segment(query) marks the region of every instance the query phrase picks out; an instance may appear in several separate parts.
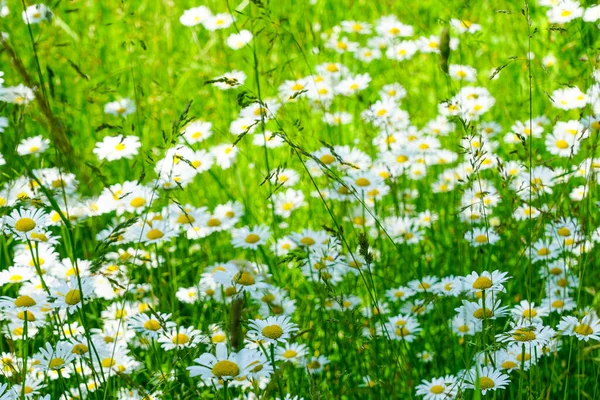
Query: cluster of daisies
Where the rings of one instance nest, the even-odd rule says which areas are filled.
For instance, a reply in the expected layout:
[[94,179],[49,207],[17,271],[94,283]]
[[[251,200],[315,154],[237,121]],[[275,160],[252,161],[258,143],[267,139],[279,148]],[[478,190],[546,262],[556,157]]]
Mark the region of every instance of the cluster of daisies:
[[[265,391],[285,395],[272,377],[290,365],[312,375],[337,367],[320,349],[310,347],[298,308],[305,300],[299,288],[283,288],[289,273],[300,273],[308,286],[326,287],[332,294],[384,269],[382,248],[356,251],[332,232],[297,225],[307,205],[321,206],[323,201],[343,203],[342,223],[365,233],[372,243],[383,243],[388,236],[395,246],[425,247],[440,227],[441,209],[421,209],[419,189],[405,189],[431,181],[430,191],[462,221],[460,241],[491,252],[514,240],[511,223],[531,230],[533,239],[514,256],[537,269],[536,290],[520,294],[516,305],[502,297],[511,283],[508,272],[497,270],[439,277],[428,275],[398,285],[391,280],[375,286],[381,296],[335,295],[318,305],[318,312],[350,313],[360,319],[364,339],[398,341],[421,350],[419,357],[425,362],[437,357],[427,349],[423,326],[442,302],[453,302],[454,314],[440,326],[461,344],[471,337],[483,340],[493,330],[494,342],[470,359],[462,372],[424,380],[415,391],[426,399],[454,399],[464,391],[478,388],[483,394],[508,387],[514,371],[533,368],[541,358],[559,352],[565,340],[600,341],[600,319],[595,311],[578,303],[584,265],[578,262],[600,243],[600,229],[584,228],[579,218],[560,216],[563,210],[552,195],[567,190],[574,204],[590,197],[590,183],[599,183],[600,158],[580,156],[600,127],[600,73],[593,74],[593,83],[585,92],[575,86],[556,89],[549,98],[553,106],[562,110],[585,110],[578,119],[560,121],[541,116],[504,126],[488,117],[497,100],[486,87],[477,86],[479,71],[470,65],[450,64],[449,76],[461,86],[450,99],[439,104],[436,117],[417,128],[401,105],[408,92],[395,81],[373,89],[369,73],[353,73],[354,65],[329,62],[317,64],[313,74],[280,83],[269,97],[244,107],[228,125],[232,140],[213,145],[213,123],[199,118],[184,125],[175,143],[155,161],[153,179],[146,183],[132,179],[107,185],[96,197],[81,197],[75,175],[52,167],[37,169],[0,185],[1,231],[10,242],[5,259],[11,262],[0,273],[0,286],[6,289],[0,299],[5,337],[22,344],[43,337],[46,343],[31,354],[3,353],[0,362],[10,383],[0,386],[0,399],[41,398],[54,380],[72,382],[60,399],[82,398],[107,384],[148,368],[139,351],[157,350],[196,357],[182,369],[198,383],[192,390],[235,388],[241,399],[251,399]],[[277,133],[279,111],[307,102],[327,126],[340,127],[360,120],[370,128],[371,143],[337,144],[318,148],[305,155],[305,170],[287,165],[267,176],[274,190],[265,207],[275,218],[256,225],[245,225],[243,199],[232,199],[222,204],[205,205],[195,196],[185,205],[170,200],[169,190],[192,188],[216,165],[224,170],[239,164],[237,138],[264,148],[269,157],[278,158],[277,148],[287,148],[285,137]],[[323,35],[324,52],[354,55],[359,64],[386,57],[391,62],[410,60],[417,52],[438,54],[441,44],[440,36],[415,37],[415,29],[393,16],[385,16],[372,23],[346,20]],[[193,280],[181,277],[172,296],[183,315],[188,307],[252,311],[238,315],[240,326],[217,319],[209,325],[182,324],[176,309],[159,303],[155,292],[163,289],[153,276],[162,273],[174,244],[185,243],[192,254],[200,251],[211,235],[225,241],[223,254],[245,254],[242,258],[225,257],[226,262],[208,262]],[[136,158],[142,146],[139,136],[105,136],[92,151],[102,163]],[[110,224],[94,234],[101,248],[110,249],[101,258],[83,259],[66,227],[87,228],[110,217]],[[179,22],[191,28],[202,25],[208,31],[234,27],[235,17],[200,6],[185,11]],[[585,10],[575,1],[547,1],[549,22],[562,23],[580,17],[593,22],[599,6]],[[41,134],[14,144],[17,155],[42,159],[51,142]],[[0,73],[0,100],[23,107],[36,97],[32,89],[21,86],[4,88]],[[543,165],[529,167],[513,154],[524,143],[555,157]],[[124,98],[105,104],[104,113],[123,119],[140,111],[133,100]],[[225,91],[243,87],[247,74],[236,70],[218,76],[212,84]],[[160,398],[169,395],[141,388],[121,388],[117,392],[120,399]],[[29,6],[22,15],[27,24],[39,23],[52,17],[47,6]],[[227,37],[228,47],[241,51],[252,39],[252,32],[242,30]],[[339,109],[374,89],[379,97],[354,113]],[[450,20],[453,35],[472,34],[483,28],[467,20]],[[460,129],[459,121],[469,128],[457,145],[452,139]],[[378,380],[360,375],[364,388],[377,387]],[[448,47],[459,52],[460,41],[452,35]],[[176,379],[174,374],[158,371],[164,381]],[[8,127],[8,120],[0,117],[0,132]],[[455,204],[443,195],[457,193]]]

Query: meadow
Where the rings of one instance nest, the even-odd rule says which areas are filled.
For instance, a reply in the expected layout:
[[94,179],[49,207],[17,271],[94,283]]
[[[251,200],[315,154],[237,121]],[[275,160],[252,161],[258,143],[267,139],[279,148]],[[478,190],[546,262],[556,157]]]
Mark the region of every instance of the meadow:
[[0,13],[0,400],[27,399],[286,399],[600,399],[599,173],[600,89],[599,45],[600,5],[590,0],[425,0],[421,1],[259,0],[54,0],[43,4],[22,0],[1,0]]

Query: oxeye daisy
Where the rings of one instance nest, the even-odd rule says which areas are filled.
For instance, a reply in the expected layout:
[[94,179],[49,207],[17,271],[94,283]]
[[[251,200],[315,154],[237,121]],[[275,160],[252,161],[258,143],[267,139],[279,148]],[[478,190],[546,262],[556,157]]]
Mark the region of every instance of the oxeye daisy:
[[61,342],[58,342],[54,348],[47,342],[45,348],[39,348],[39,355],[33,357],[39,362],[38,366],[44,370],[60,370],[70,364],[75,358],[75,354],[72,353],[73,345],[65,341]]
[[25,240],[30,239],[33,234],[39,235],[44,228],[48,226],[50,222],[49,217],[42,209],[31,209],[23,208],[19,209],[13,210],[8,216],[4,217],[3,224],[5,230],[18,236],[20,239]]
[[137,155],[141,144],[139,140],[139,137],[131,135],[129,136],[118,135],[114,136],[105,136],[102,141],[96,143],[96,146],[93,151],[100,160],[114,161],[123,158],[130,159]]
[[593,340],[600,341],[600,320],[594,311],[589,311],[585,316],[579,319],[573,316],[563,316],[557,328],[557,329],[562,335],[569,336],[575,336],[577,339],[585,341]]
[[156,338],[159,336],[161,331],[169,330],[177,325],[173,322],[169,320],[172,314],[165,314],[158,312],[157,313],[150,315],[142,313],[132,316],[127,322],[129,327],[147,337]]
[[424,396],[424,400],[446,400],[455,398],[459,389],[459,383],[455,377],[448,374],[446,377],[434,378],[430,381],[423,380],[421,384],[416,386],[416,394],[419,396]]
[[117,116],[124,117],[136,111],[136,107],[134,102],[131,99],[125,98],[113,102],[107,103],[104,108],[105,113]]
[[493,301],[492,296],[488,296],[485,300],[485,306],[482,301],[484,300],[480,299],[476,302],[470,302],[466,300],[462,300],[464,306],[460,307],[455,310],[460,313],[463,312],[463,307],[465,315],[469,318],[473,318],[480,321],[483,321],[487,319],[495,319],[503,316],[507,314],[507,307],[501,305],[500,300]]
[[190,377],[200,376],[205,380],[215,379],[222,380],[232,380],[237,378],[247,376],[252,369],[252,364],[255,360],[254,357],[256,353],[254,350],[244,349],[238,352],[228,352],[227,348],[225,344],[220,343],[215,346],[215,355],[209,353],[205,353],[193,361],[197,364],[186,368],[190,373]]
[[205,343],[209,340],[199,331],[190,326],[189,328],[181,327],[174,327],[168,330],[161,331],[158,338],[158,341],[163,349],[169,351],[175,349],[179,350],[180,349],[194,347],[201,343]]
[[492,272],[484,271],[480,274],[476,272],[472,272],[472,273],[463,278],[463,289],[474,292],[486,291],[487,292],[504,292],[505,290],[503,283],[508,280],[507,273],[496,270]]
[[181,24],[185,26],[192,27],[205,22],[207,18],[211,16],[212,14],[209,8],[205,6],[200,6],[185,10],[183,14],[181,15],[179,20]]
[[252,292],[267,288],[268,286],[264,281],[264,275],[259,268],[253,268],[249,265],[243,265],[228,264],[221,267],[215,272],[213,277],[215,282],[223,285],[223,288],[225,295],[233,295],[241,293],[245,291]]
[[251,227],[245,227],[233,230],[232,233],[232,245],[237,248],[253,249],[257,249],[260,245],[264,245],[271,236],[270,230],[267,226],[261,225]]
[[511,323],[511,329],[509,332],[497,335],[496,339],[500,342],[516,343],[531,346],[527,348],[543,346],[548,343],[550,339],[554,336],[555,332],[552,328],[546,327],[539,323],[531,323],[528,321],[521,321],[520,323]]
[[67,310],[69,314],[75,313],[81,306],[83,301],[92,297],[94,293],[94,287],[90,278],[83,277],[79,278],[73,277],[65,282],[59,284],[50,290],[55,297],[52,304],[54,308]]
[[305,358],[308,352],[306,345],[296,343],[292,344],[288,343],[283,346],[277,347],[275,351],[275,359],[278,361],[289,361],[298,366],[303,366],[304,364]]
[[475,367],[465,373],[465,388],[475,389],[477,386],[484,396],[489,391],[500,389],[504,389],[510,381],[510,377],[502,372],[502,371],[489,366],[482,367]]
[[549,314],[549,312],[547,308],[540,306],[535,307],[535,303],[531,303],[527,300],[523,300],[511,310],[511,313],[517,321],[521,320],[533,322],[541,322],[541,319]]
[[320,355],[318,356],[314,356],[307,360],[306,364],[306,368],[309,373],[312,374],[318,374],[322,372],[324,368],[324,366],[330,363],[330,361],[324,356]]
[[249,334],[255,337],[259,340],[271,344],[276,344],[279,342],[285,343],[290,338],[291,334],[298,330],[297,325],[291,322],[289,317],[283,316],[276,317],[269,317],[264,320],[249,320]]
[[13,284],[27,282],[31,280],[35,277],[36,272],[33,268],[29,267],[16,266],[12,266],[5,270],[0,272],[0,287],[8,283]]

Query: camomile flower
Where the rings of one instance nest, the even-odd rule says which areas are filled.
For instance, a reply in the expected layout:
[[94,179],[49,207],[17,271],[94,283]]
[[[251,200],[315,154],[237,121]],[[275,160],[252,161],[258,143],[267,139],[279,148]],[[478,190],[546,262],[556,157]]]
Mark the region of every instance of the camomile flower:
[[416,292],[416,291],[406,286],[401,286],[394,289],[390,289],[386,291],[386,297],[391,301],[402,301],[407,299],[413,296]]
[[416,394],[419,396],[424,396],[424,400],[447,400],[454,399],[458,392],[460,385],[456,378],[448,374],[446,377],[434,378],[430,381],[424,380],[420,384],[416,386]]
[[22,17],[25,23],[29,25],[30,24],[38,24],[44,20],[49,21],[52,15],[52,13],[46,5],[42,4],[36,4],[30,6],[26,8],[26,10],[22,12]]
[[33,358],[38,361],[38,367],[45,371],[50,370],[61,370],[70,364],[75,359],[75,355],[72,351],[74,346],[70,342],[62,341],[57,343],[54,349],[50,343],[46,342],[46,346],[39,349],[39,354]]
[[127,322],[129,327],[147,337],[156,339],[160,335],[160,331],[165,331],[170,330],[176,326],[175,322],[169,321],[171,314],[166,314],[158,312],[150,315],[142,313],[132,316]]
[[256,249],[260,246],[265,244],[271,235],[269,227],[262,225],[251,227],[244,227],[232,230],[232,246],[236,248],[252,249]]
[[215,347],[215,355],[209,353],[205,353],[193,361],[197,364],[186,368],[190,373],[190,377],[200,376],[204,380],[216,379],[221,380],[233,380],[239,377],[245,377],[252,371],[256,353],[254,350],[247,349],[243,349],[238,352],[228,352],[226,344],[218,343]]
[[288,237],[284,237],[276,240],[276,242],[271,245],[270,249],[274,254],[278,256],[282,256],[287,254],[297,248],[298,246],[292,239]]
[[475,367],[465,373],[465,388],[475,389],[478,386],[484,396],[489,391],[500,389],[504,389],[510,382],[510,377],[500,370],[490,366],[486,366],[482,367]]
[[398,20],[398,18],[394,15],[387,15],[379,18],[376,22],[375,29],[377,33],[385,38],[389,41],[391,41],[400,37],[404,37],[413,36],[414,30],[412,26],[404,24]]
[[274,194],[273,199],[275,207],[275,214],[280,216],[284,218],[289,218],[293,212],[301,207],[306,204],[304,200],[305,198],[303,192],[299,190],[289,189],[284,192],[278,192]]
[[31,240],[33,234],[39,235],[49,224],[49,216],[41,209],[22,208],[13,210],[9,215],[4,217],[2,223],[4,230],[13,233],[22,240]]
[[123,158],[130,159],[137,155],[141,146],[141,144],[138,137],[133,135],[129,136],[118,135],[112,137],[110,136],[104,137],[102,141],[96,143],[96,147],[92,150],[100,160],[114,161]]
[[264,275],[260,273],[260,270],[256,268],[252,268],[246,265],[237,265],[229,263],[220,267],[214,274],[214,281],[219,284],[223,285],[223,289],[226,295],[231,295],[238,294],[244,291],[252,292],[267,288],[268,284],[264,282]]
[[276,345],[279,342],[286,343],[292,334],[298,330],[297,325],[291,322],[289,317],[283,316],[277,317],[269,317],[263,320],[249,320],[249,329],[248,333],[253,336],[253,339]]
[[198,25],[204,23],[212,14],[209,8],[204,6],[198,6],[200,7],[195,7],[184,11],[183,15],[181,15],[179,20],[182,25],[190,27]]
[[330,362],[327,358],[327,357],[321,355],[319,356],[314,356],[307,360],[306,363],[306,367],[307,371],[311,374],[318,374],[322,372],[324,368],[324,366],[330,363]]
[[25,383],[15,383],[11,388],[8,393],[14,395],[13,399],[21,398],[21,394],[25,392],[25,399],[32,399],[35,397],[40,395],[40,390],[45,387],[44,380],[43,376],[37,377],[31,374],[25,374]]
[[504,292],[505,290],[503,283],[508,281],[507,273],[496,270],[492,272],[484,271],[480,274],[475,271],[463,278],[463,289],[473,292],[479,292],[484,290],[489,293],[492,292]]
[[543,317],[545,317],[549,314],[549,310],[547,308],[540,306],[535,307],[535,303],[531,303],[527,300],[523,300],[511,310],[511,315],[512,313],[514,319],[518,321],[522,320],[527,321],[531,323],[541,323]]
[[511,323],[511,328],[508,332],[496,335],[496,340],[500,342],[516,343],[518,344],[531,346],[527,348],[530,352],[532,347],[537,347],[546,345],[555,334],[556,333],[552,328],[542,325],[541,323],[531,322],[527,320],[522,320],[517,323]]
[[158,337],[158,342],[161,343],[161,348],[167,351],[175,349],[179,350],[185,348],[195,347],[200,343],[207,343],[208,341],[207,337],[198,330],[195,329],[191,326],[187,328],[179,326],[181,327],[173,327],[169,329],[161,330]]
[[49,148],[50,143],[49,139],[44,138],[40,135],[29,138],[26,138],[21,141],[17,147],[17,153],[22,156],[27,155],[32,155],[38,156]]
[[372,27],[369,23],[362,21],[356,21],[350,20],[352,21],[342,21],[340,24],[342,31],[348,33],[353,33],[362,34],[366,35],[371,34]]
[[472,246],[477,247],[488,244],[494,245],[493,244],[500,240],[500,236],[492,230],[489,230],[485,228],[474,228],[474,229],[465,233],[465,238]]
[[140,241],[145,244],[159,243],[169,241],[178,234],[177,232],[169,222],[164,220],[155,220],[150,223],[137,224],[130,227],[126,232],[126,236],[129,241],[134,242]]
[[203,141],[212,136],[212,123],[200,120],[195,120],[186,125],[182,132],[183,137],[189,144],[199,143]]
[[494,301],[490,295],[485,300],[485,307],[481,298],[476,302],[471,302],[466,300],[462,300],[463,306],[454,309],[459,313],[463,313],[469,318],[473,318],[481,322],[485,320],[492,320],[507,314],[507,307],[501,305],[501,301],[499,300]]
[[231,167],[234,163],[239,150],[237,146],[233,146],[230,144],[221,144],[211,148],[210,152],[213,156],[217,165],[223,169],[227,169]]
[[227,13],[218,13],[220,14],[211,15],[207,16],[202,23],[205,28],[210,31],[214,31],[227,28],[232,25],[235,20],[231,14]]
[[600,320],[594,311],[589,311],[585,316],[579,319],[573,316],[563,316],[557,328],[560,334],[567,336],[575,336],[578,340],[589,341],[590,339],[600,341]]
[[293,343],[288,343],[283,346],[277,347],[275,351],[275,360],[280,361],[288,361],[298,366],[304,366],[305,358],[308,352],[307,346],[303,344]]
[[104,112],[107,114],[123,117],[125,117],[130,114],[136,111],[135,103],[130,98],[124,98],[119,100],[112,102],[107,103],[104,108]]
[[588,102],[588,96],[584,93],[577,87],[566,87],[568,88],[558,89],[553,92],[551,96],[552,101],[555,107],[565,110],[576,109],[585,107]]
[[579,151],[580,143],[578,139],[574,136],[567,133],[559,133],[555,132],[551,134],[546,136],[545,141],[545,145],[548,152],[554,155],[561,157],[570,157],[574,155]]
[[[52,306],[56,309],[64,309],[70,314],[74,313],[82,306],[82,302],[86,299],[88,300],[94,295],[94,287],[91,279],[84,277],[79,278],[73,277],[67,281],[60,283],[55,287],[51,288],[51,292],[55,297]],[[81,290],[79,285],[79,284],[81,284]]]
[[12,87],[2,87],[0,84],[0,101],[2,101],[18,105],[26,105],[30,103],[35,97],[34,91],[30,88],[22,84]]
[[22,283],[27,282],[31,280],[36,276],[36,270],[30,267],[16,266],[11,266],[6,270],[0,271],[0,287],[8,283],[13,284]]
[[577,18],[581,18],[584,13],[584,9],[580,5],[579,1],[565,0],[560,2],[547,11],[546,15],[550,23],[556,23],[561,24],[569,22]]
[[449,64],[449,75],[453,78],[459,80],[463,80],[467,82],[474,82],[477,77],[477,71],[473,67],[466,65]]
[[422,329],[416,318],[412,316],[408,315],[404,315],[400,314],[400,315],[393,317],[389,318],[389,320],[386,324],[387,331],[392,339],[403,340],[410,343],[415,339]]
[[232,49],[236,50],[240,49],[248,44],[252,40],[253,36],[251,32],[247,30],[241,30],[237,33],[231,34],[226,40],[227,45]]

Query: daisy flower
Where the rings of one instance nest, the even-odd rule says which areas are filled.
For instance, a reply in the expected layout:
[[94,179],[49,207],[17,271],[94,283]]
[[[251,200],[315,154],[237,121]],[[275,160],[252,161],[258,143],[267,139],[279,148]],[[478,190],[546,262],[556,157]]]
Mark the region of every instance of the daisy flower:
[[166,314],[158,312],[150,316],[149,314],[142,313],[135,315],[128,320],[128,326],[132,329],[147,337],[157,339],[161,330],[170,330],[176,326],[175,322],[169,321],[171,314]]
[[464,289],[474,292],[478,292],[484,290],[488,292],[504,292],[505,290],[503,283],[508,280],[507,273],[495,270],[492,272],[484,271],[480,274],[475,271],[463,278]]
[[135,103],[130,98],[124,98],[119,100],[112,102],[107,103],[104,108],[104,112],[107,114],[123,117],[125,117],[130,114],[136,111]]
[[38,352],[41,353],[33,358],[39,362],[38,366],[43,370],[60,370],[67,366],[75,359],[75,355],[72,351],[74,346],[71,343],[64,341],[57,343],[56,347],[54,348],[47,342],[45,348],[40,348]]
[[100,160],[112,161],[124,158],[130,159],[137,155],[141,146],[138,136],[128,136],[118,135],[112,137],[108,136],[103,138],[102,142],[97,142],[93,151]]
[[330,361],[324,356],[320,355],[319,357],[315,356],[306,361],[306,367],[307,371],[311,374],[318,374],[322,372],[324,368],[324,366],[330,363]]
[[32,155],[38,156],[49,148],[50,143],[49,139],[44,138],[40,135],[37,136],[23,139],[17,147],[17,153],[22,156],[34,154]]
[[45,20],[49,21],[52,15],[51,11],[46,5],[42,4],[36,4],[27,7],[26,10],[22,12],[22,16],[23,20],[26,24],[38,24]]
[[208,339],[199,331],[191,326],[187,328],[183,327],[173,327],[170,329],[160,332],[158,339],[158,341],[161,345],[162,349],[169,351],[175,349],[179,350],[180,349],[194,347],[201,343],[208,343]]
[[416,386],[416,394],[419,396],[424,396],[424,400],[447,400],[455,398],[458,392],[459,387],[459,383],[455,377],[448,374],[446,377],[434,378],[431,381],[423,380],[422,383]]
[[294,343],[295,344],[288,343],[283,346],[277,347],[275,351],[275,359],[278,361],[289,361],[298,366],[304,366],[304,359],[308,352],[306,345]]
[[255,250],[260,246],[265,244],[271,235],[269,227],[262,225],[251,227],[244,227],[232,230],[232,246],[236,248],[252,249]]
[[500,389],[504,389],[510,382],[510,377],[502,372],[502,371],[489,366],[482,367],[476,367],[466,372],[465,377],[465,388],[475,389],[477,386],[482,391],[482,395],[484,395],[489,391]]
[[190,377],[200,376],[204,380],[209,380],[213,379],[222,380],[231,380],[247,376],[253,368],[254,357],[256,353],[252,350],[244,349],[238,352],[228,352],[227,348],[225,344],[220,343],[215,346],[215,355],[209,353],[205,353],[193,361],[197,364],[186,368],[190,373]]
[[234,50],[240,49],[248,44],[252,40],[253,36],[251,32],[247,30],[241,30],[237,33],[231,34],[226,40],[227,46]]
[[[67,281],[59,284],[55,287],[51,288],[51,292],[55,297],[52,303],[53,307],[57,309],[65,309],[70,314],[74,313],[81,307],[83,299],[90,299],[94,293],[94,288],[92,280],[90,278],[82,277],[78,279],[74,277]],[[83,292],[80,290],[79,281],[81,284],[81,288]]]
[[588,341],[592,339],[600,342],[600,320],[594,311],[589,311],[584,317],[579,319],[573,316],[563,316],[557,328],[557,329],[562,335],[569,336],[575,336],[578,340]]
[[195,7],[184,11],[179,20],[182,25],[186,26],[191,27],[204,23],[212,14],[209,8],[204,6],[198,6],[200,7]]
[[49,217],[42,209],[33,209],[24,208],[13,210],[9,215],[4,217],[2,224],[5,230],[13,233],[23,240],[31,239],[33,234],[40,234],[44,228],[48,226],[50,222]]
[[289,317],[283,316],[276,317],[269,317],[264,320],[249,320],[249,333],[258,340],[271,344],[276,344],[279,342],[285,343],[290,338],[291,334],[297,331],[298,329],[297,325],[291,322]]

